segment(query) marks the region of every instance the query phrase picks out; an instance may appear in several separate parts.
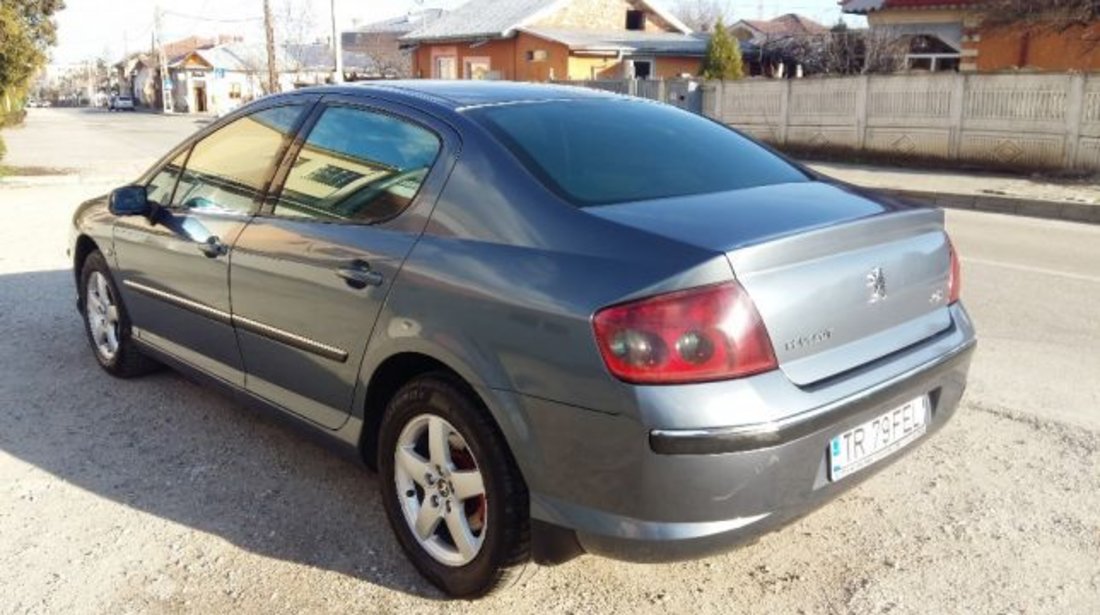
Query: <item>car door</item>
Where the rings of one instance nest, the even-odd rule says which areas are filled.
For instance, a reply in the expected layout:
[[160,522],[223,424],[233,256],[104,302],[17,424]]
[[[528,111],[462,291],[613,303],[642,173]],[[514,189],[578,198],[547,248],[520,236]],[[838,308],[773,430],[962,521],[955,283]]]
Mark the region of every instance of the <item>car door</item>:
[[427,220],[411,214],[434,202],[453,163],[457,138],[444,123],[409,110],[346,100],[326,100],[314,112],[285,162],[276,181],[281,190],[238,238],[231,273],[234,321],[246,370],[246,390],[333,430],[347,420],[367,342],[389,288]]
[[244,386],[243,366],[232,325],[228,278],[232,248],[240,233],[262,203],[266,187],[290,141],[289,137],[313,101],[272,106],[232,121],[180,151],[148,180],[147,195],[154,207],[154,215],[118,218],[114,230],[115,257],[120,272],[122,292],[137,338],[232,383]]

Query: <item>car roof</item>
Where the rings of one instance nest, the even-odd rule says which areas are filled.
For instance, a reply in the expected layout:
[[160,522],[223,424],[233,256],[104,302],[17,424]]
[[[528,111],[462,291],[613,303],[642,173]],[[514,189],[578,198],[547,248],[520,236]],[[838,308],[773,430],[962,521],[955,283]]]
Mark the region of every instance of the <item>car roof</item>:
[[523,102],[533,102],[553,100],[594,99],[613,99],[621,96],[593,89],[573,86],[496,81],[449,80],[392,80],[365,82],[333,86],[324,86],[299,90],[330,94],[359,95],[369,93],[384,94],[388,98],[427,101],[453,109],[476,106]]

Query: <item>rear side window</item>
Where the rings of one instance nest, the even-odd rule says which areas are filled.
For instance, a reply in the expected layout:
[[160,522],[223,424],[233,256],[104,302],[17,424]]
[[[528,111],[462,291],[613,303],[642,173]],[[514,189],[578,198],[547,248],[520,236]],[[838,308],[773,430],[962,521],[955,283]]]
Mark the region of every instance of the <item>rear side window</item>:
[[266,182],[283,151],[294,126],[305,107],[301,105],[290,105],[263,110],[233,121],[195,144],[181,177],[172,202],[173,207],[208,213],[229,213],[246,214],[251,212],[266,186]]
[[326,110],[315,125],[294,162],[274,211],[277,216],[370,223],[390,218],[405,209],[416,195],[439,153],[442,144],[435,134],[420,126],[389,115],[351,107],[333,107]]
[[809,181],[806,175],[782,159],[730,129],[699,116],[667,106],[639,101],[605,100],[556,101],[496,106],[472,110],[470,115],[483,124],[537,176],[553,190],[580,207],[726,191],[773,184]]

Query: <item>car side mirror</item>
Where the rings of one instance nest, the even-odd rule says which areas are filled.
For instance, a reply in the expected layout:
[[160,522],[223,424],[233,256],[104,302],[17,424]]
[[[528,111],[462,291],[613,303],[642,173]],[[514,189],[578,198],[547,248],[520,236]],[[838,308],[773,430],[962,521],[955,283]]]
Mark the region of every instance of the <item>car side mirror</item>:
[[147,197],[146,186],[131,185],[118,188],[111,192],[109,199],[109,211],[113,214],[119,216],[150,215],[152,209]]

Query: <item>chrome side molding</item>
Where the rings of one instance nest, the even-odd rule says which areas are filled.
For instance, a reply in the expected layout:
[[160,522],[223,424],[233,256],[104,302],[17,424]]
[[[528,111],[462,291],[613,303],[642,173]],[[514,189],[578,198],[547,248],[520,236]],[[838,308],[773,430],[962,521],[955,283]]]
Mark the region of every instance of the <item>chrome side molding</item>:
[[229,313],[199,302],[143,284],[129,280],[124,280],[123,285],[135,291],[224,324],[236,327],[298,349],[341,363],[346,362],[348,355],[347,351],[255,320]]

